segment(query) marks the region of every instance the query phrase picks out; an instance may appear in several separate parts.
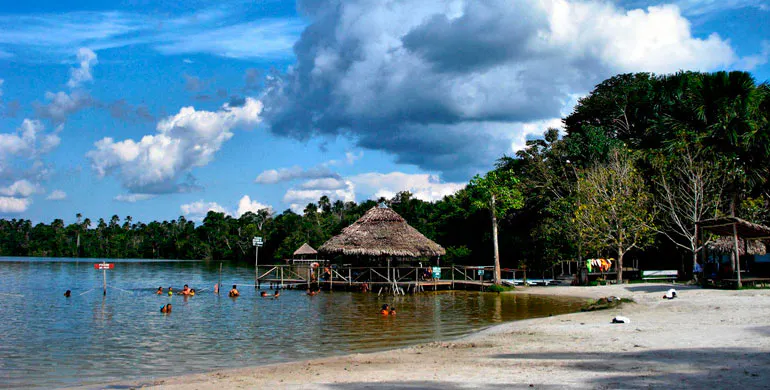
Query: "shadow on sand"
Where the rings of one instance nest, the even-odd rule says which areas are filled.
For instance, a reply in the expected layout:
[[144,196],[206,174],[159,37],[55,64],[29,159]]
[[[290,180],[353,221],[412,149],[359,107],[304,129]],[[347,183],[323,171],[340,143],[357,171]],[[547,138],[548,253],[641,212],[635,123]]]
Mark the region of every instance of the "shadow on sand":
[[676,289],[678,291],[694,290],[701,289],[701,287],[697,286],[678,285],[668,284],[660,283],[662,284],[653,284],[641,285],[637,286],[631,285],[624,287],[628,292],[646,293],[665,292],[672,288]]

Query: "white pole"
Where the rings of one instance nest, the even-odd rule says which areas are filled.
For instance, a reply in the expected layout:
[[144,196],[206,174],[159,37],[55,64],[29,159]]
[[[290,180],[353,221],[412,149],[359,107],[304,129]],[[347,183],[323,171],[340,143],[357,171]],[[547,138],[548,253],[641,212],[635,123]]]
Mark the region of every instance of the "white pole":
[[259,287],[258,272],[258,251],[259,245],[255,245],[255,289],[258,289]]
[[106,263],[103,259],[103,295],[106,296]]

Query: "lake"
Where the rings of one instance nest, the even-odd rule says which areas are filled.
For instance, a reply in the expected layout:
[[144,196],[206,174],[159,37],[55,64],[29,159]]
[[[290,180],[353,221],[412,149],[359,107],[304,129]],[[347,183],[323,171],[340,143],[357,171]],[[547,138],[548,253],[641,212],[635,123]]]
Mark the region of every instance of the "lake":
[[[59,387],[161,377],[359,352],[367,352],[459,337],[501,322],[573,312],[579,310],[582,300],[536,296],[457,291],[453,292],[429,292],[398,297],[379,296],[375,293],[327,292],[311,297],[299,290],[284,290],[278,299],[261,298],[253,287],[254,267],[223,263],[223,295],[213,294],[213,287],[219,277],[219,262],[126,260],[108,259],[116,268],[107,272],[108,296],[102,296],[102,271],[94,270],[94,259],[0,258],[0,387]],[[199,292],[193,297],[154,295],[157,287],[181,289],[185,283]],[[382,316],[377,312],[383,303],[391,303],[397,310],[397,316]],[[240,284],[241,298],[229,298],[225,292],[234,284]],[[160,314],[160,306],[171,302],[174,310],[169,314]],[[62,295],[67,289],[73,292],[69,299]]]

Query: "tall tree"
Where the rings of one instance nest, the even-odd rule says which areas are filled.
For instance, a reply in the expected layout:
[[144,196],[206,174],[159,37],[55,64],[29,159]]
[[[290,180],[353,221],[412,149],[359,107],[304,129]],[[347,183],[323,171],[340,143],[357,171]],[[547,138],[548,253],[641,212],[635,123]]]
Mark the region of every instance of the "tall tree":
[[642,179],[636,170],[628,152],[616,149],[611,155],[609,163],[605,165],[599,165],[586,171],[584,176],[579,179],[579,195],[581,203],[575,214],[575,220],[586,238],[585,247],[592,247],[598,250],[609,250],[615,252],[617,257],[617,280],[622,283],[623,257],[633,248],[642,248],[652,242],[654,232],[652,228],[654,218],[650,205],[650,196],[645,187]]
[[498,217],[504,216],[512,210],[521,208],[523,205],[523,197],[520,191],[517,187],[518,181],[514,176],[512,171],[508,170],[499,171],[494,170],[489,172],[484,177],[477,175],[470,181],[469,188],[472,194],[472,208],[479,210],[488,210],[490,215],[492,226],[492,235],[494,251],[494,283],[498,285],[501,283],[501,273],[498,238]]

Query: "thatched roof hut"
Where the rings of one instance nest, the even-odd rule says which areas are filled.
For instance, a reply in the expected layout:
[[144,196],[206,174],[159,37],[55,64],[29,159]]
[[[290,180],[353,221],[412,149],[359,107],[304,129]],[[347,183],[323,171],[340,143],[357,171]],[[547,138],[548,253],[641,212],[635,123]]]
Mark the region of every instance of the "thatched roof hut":
[[444,248],[429,239],[408,224],[403,218],[390,208],[376,206],[369,210],[358,220],[344,229],[339,235],[334,236],[320,247],[318,251],[331,254],[360,255],[374,257],[434,257],[446,254]]
[[[742,256],[747,254],[752,255],[762,255],[766,254],[766,247],[763,242],[756,240],[745,240],[739,237],[738,241],[739,255]],[[710,251],[720,254],[731,254],[735,251],[734,237],[729,237],[725,236],[710,242],[707,246]]]
[[294,252],[293,255],[297,256],[310,255],[316,255],[318,252],[308,244],[304,243],[301,247]]

